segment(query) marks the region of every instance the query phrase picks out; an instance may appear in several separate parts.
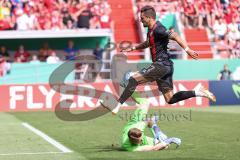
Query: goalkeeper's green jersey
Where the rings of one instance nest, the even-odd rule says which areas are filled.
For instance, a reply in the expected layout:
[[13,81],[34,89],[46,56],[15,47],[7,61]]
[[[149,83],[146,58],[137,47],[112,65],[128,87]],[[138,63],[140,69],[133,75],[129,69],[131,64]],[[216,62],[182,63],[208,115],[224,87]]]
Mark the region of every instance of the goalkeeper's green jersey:
[[[135,110],[133,115],[129,122],[126,124],[123,130],[122,139],[122,147],[124,150],[131,151],[135,151],[142,147],[143,146],[149,145],[153,146],[154,144],[154,139],[150,137],[144,135],[144,129],[145,129],[147,125],[145,121],[143,121],[147,114],[147,110],[138,108],[138,109]],[[137,128],[142,131],[142,143],[140,144],[131,144],[128,137],[128,133],[131,128]]]

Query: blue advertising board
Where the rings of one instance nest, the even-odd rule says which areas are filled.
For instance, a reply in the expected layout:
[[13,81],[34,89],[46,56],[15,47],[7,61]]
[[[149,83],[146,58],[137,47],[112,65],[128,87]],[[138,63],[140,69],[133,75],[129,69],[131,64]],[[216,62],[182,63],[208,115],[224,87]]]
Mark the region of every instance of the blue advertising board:
[[210,102],[210,105],[240,105],[240,81],[237,81],[225,80],[223,81],[209,81],[209,89],[212,93],[213,92],[217,99],[216,103],[212,102]]

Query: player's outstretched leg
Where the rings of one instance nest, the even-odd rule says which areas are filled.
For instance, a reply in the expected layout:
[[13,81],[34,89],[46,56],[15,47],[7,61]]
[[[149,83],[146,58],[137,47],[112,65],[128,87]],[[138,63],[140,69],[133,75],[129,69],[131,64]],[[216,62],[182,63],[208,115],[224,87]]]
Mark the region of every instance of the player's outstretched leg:
[[121,86],[125,88],[122,94],[118,100],[117,102],[114,98],[112,100],[106,101],[102,101],[100,102],[102,106],[112,112],[114,115],[117,114],[120,108],[121,104],[123,104],[131,95],[135,101],[139,104],[138,100],[141,101],[143,101],[142,100],[139,95],[135,94],[135,95],[133,94],[136,88],[139,83],[145,83],[147,80],[138,72],[128,72],[124,75],[123,80],[120,84]]
[[136,88],[138,84],[138,82],[132,77],[130,77],[127,85],[122,94],[118,100],[117,102],[115,99],[113,99],[109,101],[104,101],[100,102],[103,107],[109,110],[114,114],[117,114],[120,108],[121,104],[122,104],[132,95]]
[[207,89],[203,87],[198,88],[200,89],[195,90],[195,92],[196,96],[203,97],[205,97],[214,102],[216,102],[216,98],[214,94]]
[[130,77],[129,80],[128,84],[121,95],[119,99],[119,102],[122,104],[132,95],[136,88],[138,84],[138,82],[134,77]]
[[211,100],[212,101],[216,102],[216,98],[213,93],[212,93],[208,90],[203,87],[201,87],[193,91],[181,91],[174,94],[172,90],[164,94],[165,100],[166,100],[168,104],[173,104],[180,101],[185,100],[189,98],[196,97],[205,97]]
[[138,84],[141,84],[149,81],[145,78],[144,77],[140,72],[126,72],[124,76],[123,77],[123,82],[122,82],[119,84],[125,88],[118,101],[122,104],[132,95],[136,88]]

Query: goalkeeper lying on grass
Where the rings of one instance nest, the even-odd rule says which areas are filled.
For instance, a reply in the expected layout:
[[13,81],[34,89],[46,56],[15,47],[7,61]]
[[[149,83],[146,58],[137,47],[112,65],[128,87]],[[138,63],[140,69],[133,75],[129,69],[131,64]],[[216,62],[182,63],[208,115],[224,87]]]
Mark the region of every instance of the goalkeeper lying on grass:
[[[168,148],[168,146],[172,143],[176,143],[177,147],[181,144],[181,140],[178,138],[173,137],[171,138],[167,138],[167,137],[160,129],[157,125],[156,120],[157,122],[156,117],[152,117],[151,119],[146,119],[149,108],[149,104],[147,99],[143,98],[140,98],[140,97],[137,92],[132,93],[132,98],[138,103],[139,107],[134,111],[134,115],[132,117],[125,126],[123,130],[122,137],[122,147],[124,150],[131,151],[145,151],[160,150]],[[130,73],[129,72],[124,75],[123,80],[121,83],[121,87],[125,87],[129,77],[130,77]],[[150,137],[144,135],[144,131],[147,126],[150,129],[152,133],[154,138]]]
[[[171,138],[167,138],[167,137],[160,129],[157,125],[155,116],[150,119],[146,119],[149,107],[149,105],[146,99],[142,98],[141,99],[135,91],[132,96],[134,99],[139,105],[139,107],[134,111],[134,115],[132,117],[125,126],[123,130],[122,137],[122,147],[124,150],[131,151],[149,151],[166,149],[172,143],[176,143],[177,147],[181,144],[181,140],[178,138],[173,137]],[[146,127],[150,128],[153,134],[154,138],[144,135],[144,131]]]

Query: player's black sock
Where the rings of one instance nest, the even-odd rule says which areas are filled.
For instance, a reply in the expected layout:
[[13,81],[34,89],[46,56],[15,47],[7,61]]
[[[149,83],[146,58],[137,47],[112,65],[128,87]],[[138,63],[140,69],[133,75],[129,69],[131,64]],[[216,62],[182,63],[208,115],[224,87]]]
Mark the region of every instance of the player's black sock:
[[125,88],[118,101],[122,104],[132,95],[136,88],[138,84],[138,83],[134,78],[130,77],[127,87]]
[[168,103],[171,104],[176,103],[176,102],[184,100],[189,98],[197,96],[195,95],[195,91],[181,91],[176,93],[175,93]]

